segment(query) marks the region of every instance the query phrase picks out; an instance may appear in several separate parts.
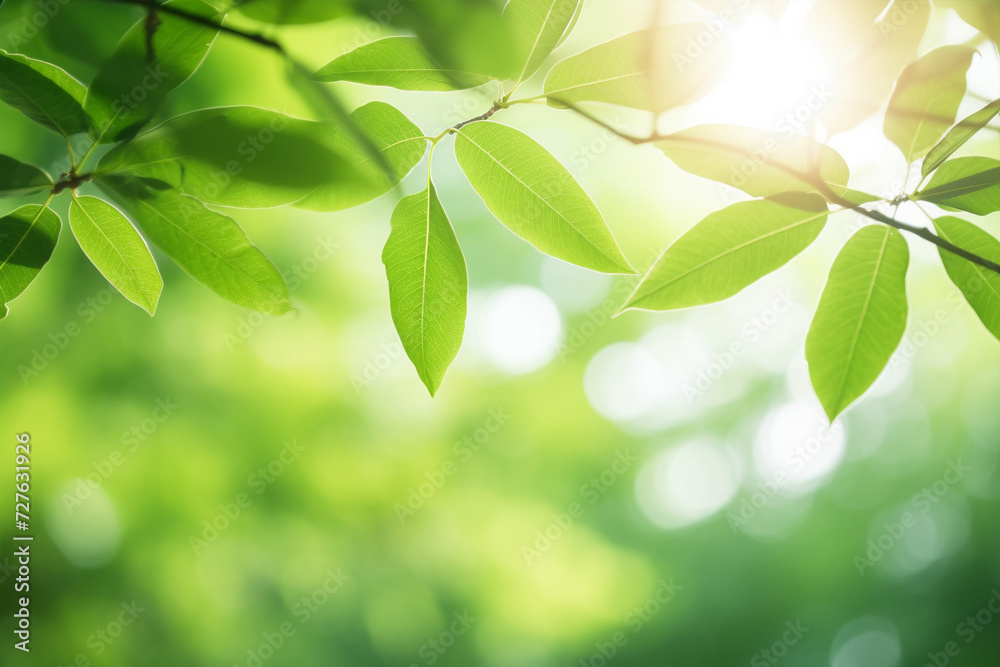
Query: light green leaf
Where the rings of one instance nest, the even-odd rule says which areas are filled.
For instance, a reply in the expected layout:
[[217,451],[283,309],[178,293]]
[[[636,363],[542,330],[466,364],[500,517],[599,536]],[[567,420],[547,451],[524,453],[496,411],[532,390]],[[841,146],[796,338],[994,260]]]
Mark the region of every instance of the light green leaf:
[[126,172],[131,175],[158,180],[208,203],[245,208],[275,207],[299,201],[332,181],[344,179],[356,182],[351,165],[330,145],[333,134],[329,124],[293,118],[276,112],[253,107],[223,107],[200,110],[178,116],[112,149],[97,165],[100,172]]
[[428,179],[428,188],[420,193],[404,197],[395,208],[391,220],[391,231],[382,255],[389,285],[391,314],[403,346],[431,396],[435,394],[461,345],[466,317],[468,281],[465,260],[452,227],[440,202],[433,184]]
[[0,100],[16,109],[37,123],[66,137],[87,131],[88,121],[82,105],[87,89],[62,69],[49,63],[0,50]]
[[623,255],[598,209],[565,168],[547,151],[528,136],[510,127],[492,122],[476,122],[458,131],[455,150],[459,164],[471,184],[495,216],[512,231],[542,252],[574,264],[604,273],[635,273]]
[[929,151],[924,160],[921,167],[922,176],[925,176],[940,166],[959,148],[984,127],[1000,112],[1000,99],[991,102],[955,125],[936,146]]
[[288,288],[283,277],[266,256],[250,242],[236,221],[203,205],[200,201],[171,190],[156,191],[136,183],[118,178],[104,178],[99,183],[109,188],[117,195],[125,208],[144,230],[148,238],[193,278],[221,297],[241,307],[272,315],[283,314],[291,309]]
[[26,205],[0,218],[0,320],[8,314],[7,304],[23,292],[35,278],[41,269],[49,260],[57,242],[61,227],[61,222],[57,214],[47,208],[37,205]]
[[937,169],[926,187],[911,198],[931,202],[947,208],[967,211],[979,215],[983,215],[1000,210],[1000,160],[983,157],[962,157],[946,162]]
[[560,101],[575,103],[592,101],[614,104],[658,113],[693,101],[708,92],[723,76],[730,54],[728,43],[722,35],[695,57],[686,54],[685,47],[707,28],[701,23],[670,25],[628,34],[597,46],[558,62],[545,78],[544,92],[554,106],[559,106]]
[[127,218],[112,205],[98,198],[85,196],[74,197],[70,204],[69,217],[71,228],[81,248],[94,265],[111,284],[129,300],[143,308],[150,315],[154,315],[163,283],[155,262],[145,242]]
[[[989,332],[1000,341],[1000,274],[973,263],[940,247],[939,252],[944,266],[953,283],[957,286]],[[934,220],[935,229],[940,237],[963,249],[1000,264],[1000,241],[975,225],[958,217],[944,216]]]
[[905,287],[905,278],[908,262],[908,247],[899,232],[887,226],[871,225],[862,228],[849,239],[835,260],[807,336],[805,352],[813,387],[831,421],[869,388],[884,368],[904,334],[908,310]]
[[927,154],[954,122],[957,111],[966,91],[966,75],[976,51],[966,46],[944,46],[929,52],[907,67],[898,79],[887,109],[883,128],[885,135],[899,147],[907,161],[911,163]]
[[383,102],[371,102],[352,112],[351,118],[356,125],[371,138],[375,145],[383,154],[391,169],[388,175],[371,160],[368,153],[349,132],[341,128],[335,129],[332,144],[354,167],[351,178],[331,180],[295,205],[309,210],[320,211],[336,211],[359,205],[372,200],[388,192],[406,176],[421,159],[426,151],[426,142],[420,129],[396,108]]
[[816,195],[796,194],[734,204],[710,214],[667,248],[640,282],[621,309],[671,310],[712,303],[731,297],[763,276],[781,267],[811,244],[823,229],[828,215],[828,209],[824,200]]
[[584,0],[580,0],[577,4],[576,9],[570,21],[563,34],[555,45],[555,48],[559,48],[570,36],[578,23],[581,16],[584,5]]
[[[92,135],[104,142],[114,142],[132,137],[151,119],[169,93],[193,75],[205,58],[217,34],[216,29],[164,12],[158,12],[159,24],[153,37],[153,54],[148,54],[146,19],[140,20],[123,37],[111,58],[97,74],[87,93],[84,105],[95,126]],[[199,0],[174,0],[167,4],[208,19],[219,20],[216,10]]]
[[962,20],[988,36],[993,42],[1000,43],[1000,6],[993,0],[938,0],[938,3],[944,6],[953,8]]
[[503,20],[510,24],[519,61],[524,64],[516,82],[524,81],[534,73],[551,53],[568,29],[581,7],[583,0],[510,0],[504,9]]
[[328,82],[347,81],[370,85],[390,86],[398,89],[412,91],[448,91],[476,87],[492,81],[490,76],[444,68],[435,63],[416,37],[390,37],[363,45],[338,57],[319,70],[316,75],[319,80]]
[[844,195],[849,178],[849,170],[845,161],[834,149],[803,136],[732,125],[700,125],[669,135],[654,145],[662,151],[680,168],[691,173],[736,187],[755,197],[766,197],[784,192],[812,192],[818,189],[811,181],[823,181],[838,195]]
[[9,196],[19,196],[33,193],[42,190],[50,188],[53,184],[50,176],[40,168],[34,165],[22,162],[6,155],[0,154],[0,197]]

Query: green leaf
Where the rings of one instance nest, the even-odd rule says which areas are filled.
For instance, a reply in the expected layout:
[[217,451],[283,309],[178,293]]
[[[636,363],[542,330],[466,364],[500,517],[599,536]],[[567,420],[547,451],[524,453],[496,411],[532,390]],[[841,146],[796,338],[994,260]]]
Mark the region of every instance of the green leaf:
[[161,181],[205,202],[219,205],[250,208],[279,206],[299,201],[332,181],[351,178],[352,167],[330,144],[333,134],[329,124],[293,118],[276,112],[253,107],[223,107],[200,110],[178,116],[112,149],[98,164],[98,170],[104,172],[126,172],[132,175]]
[[[942,262],[951,280],[961,292],[987,329],[994,337],[1000,340],[1000,274],[973,263],[944,249],[938,248]],[[963,249],[1000,264],[1000,241],[975,225],[958,217],[944,216],[934,220],[935,229],[940,237]]]
[[975,52],[972,48],[961,46],[944,46],[926,54],[906,68],[898,80],[887,109],[883,128],[885,135],[899,147],[907,161],[911,163],[927,154],[954,122],[957,111],[966,91],[966,75]]
[[94,265],[122,295],[153,316],[163,285],[162,280],[154,260],[145,242],[127,218],[112,205],[98,198],[85,196],[74,197],[70,204],[69,217],[71,228],[81,248]]
[[559,43],[581,8],[583,0],[511,0],[504,9],[503,20],[510,23],[519,62],[524,63],[516,82],[524,81],[538,69]]
[[336,128],[332,144],[354,167],[352,178],[331,180],[295,205],[302,208],[317,211],[338,211],[368,202],[388,192],[400,182],[421,159],[426,151],[426,142],[420,129],[396,108],[383,102],[370,102],[351,113],[351,120],[369,136],[390,166],[392,172],[388,175],[370,159],[368,153],[350,133],[342,128]]
[[328,82],[347,81],[369,85],[390,86],[398,89],[412,91],[447,91],[477,87],[491,81],[491,77],[476,73],[443,68],[436,63],[422,46],[419,39],[412,37],[389,37],[363,45],[338,57],[319,70],[316,75],[319,80]]
[[37,205],[26,205],[0,218],[0,320],[8,314],[7,304],[23,292],[49,260],[57,242],[61,227],[61,222],[57,214],[47,208]]
[[983,157],[962,157],[946,162],[937,169],[926,187],[911,198],[931,202],[947,208],[967,211],[979,215],[983,215],[1000,210],[1000,160]]
[[87,89],[62,69],[49,63],[0,50],[0,100],[19,111],[35,122],[66,137],[88,130],[88,121],[82,105]]
[[869,388],[884,368],[904,333],[908,311],[904,279],[908,263],[908,247],[899,232],[887,226],[871,225],[862,228],[849,239],[835,260],[807,336],[805,352],[813,387],[831,421]]
[[986,35],[995,43],[1000,43],[1000,6],[993,0],[938,0],[938,3],[944,6],[953,8],[962,20]]
[[823,181],[837,194],[844,195],[849,178],[849,170],[845,161],[834,149],[803,136],[732,125],[700,125],[669,135],[655,145],[680,168],[691,173],[736,187],[755,197],[765,197],[784,192],[814,192],[819,188],[794,173],[808,176],[809,181]]
[[685,54],[684,47],[707,29],[703,23],[669,25],[631,33],[594,47],[557,63],[545,78],[544,92],[552,105],[559,106],[560,102],[601,102],[659,113],[674,107],[691,102],[708,92],[723,76],[730,54],[728,43],[721,36],[694,59]]
[[235,0],[230,4],[240,13],[249,18],[263,22],[281,25],[318,23],[334,19],[351,13],[351,5],[342,1],[317,0]]
[[816,195],[796,194],[737,203],[710,214],[667,248],[644,277],[621,309],[671,310],[713,303],[731,297],[765,275],[781,267],[811,244],[823,229],[828,215],[826,202]]
[[457,239],[432,183],[428,179],[428,188],[422,192],[402,198],[394,210],[391,220],[391,231],[382,255],[389,285],[391,314],[403,346],[432,397],[436,393],[450,364],[458,353],[462,341],[466,316],[468,281],[465,260]]
[[34,165],[22,162],[6,155],[0,154],[0,197],[9,196],[19,196],[33,193],[42,190],[50,188],[53,184],[50,176],[40,168]]
[[471,184],[493,214],[512,231],[542,252],[580,266],[604,273],[635,273],[623,255],[598,209],[565,168],[547,151],[528,136],[510,127],[492,122],[478,122],[468,125],[458,132],[455,149],[459,164]]
[[206,207],[199,200],[168,190],[157,191],[119,178],[104,178],[99,182],[116,193],[125,208],[144,230],[148,238],[193,278],[221,297],[239,306],[271,315],[281,314],[291,310],[288,288],[283,277],[266,256],[250,242],[235,220]]
[[[151,119],[169,93],[189,78],[198,69],[208,52],[218,32],[214,28],[160,11],[157,15],[160,22],[153,36],[153,55],[148,52],[146,19],[137,22],[123,37],[111,58],[98,72],[88,91],[83,105],[95,125],[92,135],[106,143],[131,138]],[[216,10],[199,0],[174,0],[167,4],[208,19],[219,20]]]
[[921,167],[922,176],[925,176],[943,164],[952,154],[992,120],[1000,111],[1000,99],[996,99],[958,123],[929,151],[924,160]]
[[554,48],[559,48],[569,37],[578,23],[584,6],[584,0],[580,0],[577,4],[576,9],[570,21],[563,34],[556,44]]

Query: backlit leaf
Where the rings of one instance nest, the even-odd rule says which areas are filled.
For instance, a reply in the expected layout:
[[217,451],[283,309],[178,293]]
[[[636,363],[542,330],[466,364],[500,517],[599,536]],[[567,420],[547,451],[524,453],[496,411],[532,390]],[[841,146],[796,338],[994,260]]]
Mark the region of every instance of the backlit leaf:
[[0,154],[0,197],[9,196],[21,196],[50,188],[52,184],[51,177],[40,168],[20,161],[8,156]]
[[921,166],[922,175],[925,176],[938,167],[988,123],[993,118],[1000,112],[1000,99],[993,101],[956,124],[927,154]]
[[509,22],[519,60],[523,65],[517,81],[523,81],[534,73],[551,53],[567,31],[571,23],[577,15],[583,0],[511,0],[504,9],[503,20]]
[[36,123],[65,136],[86,132],[88,128],[88,121],[82,105],[87,89],[62,69],[49,63],[0,50],[0,100],[21,112]]
[[926,187],[912,198],[931,202],[947,208],[967,211],[979,215],[983,215],[1000,210],[1000,160],[983,157],[962,157],[945,162],[934,173]]
[[828,215],[826,201],[815,195],[797,194],[737,203],[710,214],[668,247],[641,281],[622,309],[670,310],[712,303],[731,297],[763,276],[781,267],[811,244],[823,229]]
[[888,226],[872,225],[862,228],[849,239],[834,262],[807,335],[805,351],[812,385],[830,421],[866,391],[882,371],[901,339],[905,329],[908,310],[905,287],[905,278],[908,262],[908,248],[900,233]]
[[7,304],[23,292],[38,274],[41,269],[49,260],[57,242],[61,226],[59,216],[49,209],[38,205],[26,205],[0,218],[0,320],[8,314]]
[[[1000,341],[1000,274],[971,262],[939,247],[939,253],[948,275],[964,296],[989,332]],[[1000,241],[975,225],[958,217],[944,216],[935,219],[934,226],[939,236],[959,247],[991,261],[1000,263]]]
[[458,132],[455,149],[459,164],[469,181],[494,215],[513,232],[543,252],[568,262],[603,273],[635,273],[618,246],[598,209],[565,168],[547,151],[528,136],[510,127],[492,122],[476,122]]
[[162,280],[154,260],[145,242],[127,218],[111,204],[95,197],[74,197],[70,204],[69,215],[70,226],[81,248],[91,261],[112,285],[128,299],[153,315],[162,289]]
[[392,317],[404,348],[432,397],[436,393],[449,366],[459,351],[464,333],[468,282],[465,260],[457,239],[432,183],[428,180],[428,188],[420,193],[405,197],[397,204],[391,219],[391,231],[382,255],[388,279]]

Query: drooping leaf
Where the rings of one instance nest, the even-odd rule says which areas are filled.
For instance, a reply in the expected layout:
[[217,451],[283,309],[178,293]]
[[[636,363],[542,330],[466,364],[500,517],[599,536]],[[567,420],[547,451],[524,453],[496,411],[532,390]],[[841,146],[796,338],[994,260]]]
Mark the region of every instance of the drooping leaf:
[[730,50],[723,35],[699,54],[688,55],[683,48],[707,29],[700,23],[671,25],[630,33],[560,61],[549,71],[544,84],[544,92],[552,105],[559,106],[560,101],[571,103],[588,102],[601,102],[659,113],[674,107],[692,102],[706,93],[721,79],[730,56]]
[[363,45],[336,58],[318,71],[316,75],[319,80],[328,82],[347,81],[370,85],[390,86],[398,89],[412,91],[447,91],[476,87],[491,81],[491,77],[473,72],[455,70],[438,65],[422,46],[419,39],[412,37],[389,37]]
[[912,198],[931,202],[947,208],[966,211],[979,215],[983,215],[1000,210],[1000,160],[983,157],[961,157],[946,162],[938,168],[925,188]]
[[986,35],[995,43],[1000,43],[1000,6],[992,0],[937,0],[939,4],[953,8],[962,20]]
[[806,358],[813,387],[831,421],[869,388],[884,368],[903,335],[908,311],[905,287],[905,276],[908,264],[908,247],[899,232],[887,226],[871,225],[862,228],[849,239],[834,262],[806,338]]
[[23,292],[38,274],[41,269],[49,260],[57,242],[62,223],[56,213],[39,205],[26,205],[0,218],[0,320],[8,314],[7,304]]
[[421,159],[426,151],[426,142],[420,129],[396,108],[383,102],[371,102],[352,112],[351,118],[373,141],[391,167],[391,174],[387,174],[369,158],[362,146],[345,130],[336,127],[332,142],[339,154],[345,157],[354,167],[351,178],[333,180],[323,185],[296,205],[309,210],[320,211],[336,211],[359,205],[372,200],[388,192],[406,176]]
[[247,208],[280,206],[301,200],[326,184],[339,179],[349,179],[353,167],[330,146],[332,135],[328,124],[293,118],[280,113],[254,107],[225,107],[200,110],[177,116],[108,152],[97,166],[101,172],[125,172],[137,176],[159,180],[207,203]]
[[887,109],[883,128],[885,135],[899,147],[907,161],[911,163],[927,154],[954,122],[957,111],[966,91],[966,75],[976,51],[966,46],[944,46],[929,52],[907,67],[898,80]]
[[991,102],[981,109],[970,115],[958,123],[929,151],[924,160],[921,167],[922,176],[925,176],[943,164],[953,153],[970,139],[1000,112],[1000,99]]
[[88,130],[88,121],[82,105],[87,89],[62,69],[49,63],[0,50],[0,99],[44,127],[66,136],[84,132]]
[[674,133],[654,144],[680,168],[691,173],[736,187],[755,197],[766,197],[784,192],[809,192],[819,190],[813,182],[817,180],[824,182],[837,194],[844,194],[849,178],[849,170],[845,161],[834,149],[803,136],[732,125],[700,125]]
[[47,173],[37,166],[22,162],[6,155],[0,154],[0,197],[11,196],[21,196],[49,188],[53,185],[52,179]]
[[296,24],[308,24],[328,21],[351,13],[353,9],[350,3],[339,0],[230,0],[232,7],[245,16],[261,22],[283,25]]
[[391,231],[382,255],[388,279],[392,317],[404,348],[431,396],[435,394],[461,345],[465,325],[468,282],[465,260],[457,239],[432,183],[428,179],[428,188],[420,193],[405,197],[397,204],[391,219]]
[[[104,142],[120,141],[134,136],[153,116],[162,104],[167,94],[185,81],[197,70],[207,54],[217,34],[217,29],[165,12],[159,12],[157,26],[152,38],[153,54],[148,51],[146,19],[140,20],[123,37],[111,58],[99,71],[88,90],[84,105],[94,124],[92,135]],[[171,0],[170,5],[208,19],[220,20],[215,9],[199,0]]]
[[95,266],[121,294],[153,316],[163,284],[155,262],[145,242],[127,218],[111,204],[95,197],[84,196],[72,198],[69,211],[70,226],[81,248]]
[[577,15],[584,0],[511,0],[504,9],[503,20],[510,23],[519,62],[523,63],[517,82],[524,81],[538,69],[567,32],[571,23]]
[[621,309],[671,310],[713,303],[733,296],[763,276],[781,267],[811,244],[823,229],[828,215],[827,205],[821,197],[809,194],[795,194],[733,204],[707,216],[663,252]]
[[221,297],[241,307],[272,315],[285,313],[291,309],[288,288],[282,275],[264,254],[250,242],[236,221],[205,206],[198,200],[171,190],[155,190],[131,180],[111,177],[102,179],[99,184],[109,187],[132,217],[145,232],[148,238],[193,278]]
[[[879,110],[892,91],[893,84],[906,66],[916,58],[919,45],[927,26],[930,14],[930,2],[926,0],[893,0],[884,11],[879,14],[877,20],[858,32],[854,39],[841,40],[838,57],[828,56],[834,64],[827,83],[832,96],[819,111],[819,117],[831,133],[839,133],[850,129]],[[831,0],[832,4],[855,5],[854,1],[845,4],[839,0]]]
[[[973,263],[940,247],[939,252],[945,269],[952,281],[961,292],[989,332],[1000,341],[1000,274]],[[950,216],[943,216],[934,220],[934,226],[939,236],[957,246],[991,261],[1000,263],[1000,240],[966,220]]]
[[605,273],[635,273],[618,246],[597,207],[564,167],[547,151],[528,136],[508,126],[492,122],[478,122],[465,126],[457,135],[455,149],[459,164],[471,184],[495,216],[512,231],[542,252],[574,264]]

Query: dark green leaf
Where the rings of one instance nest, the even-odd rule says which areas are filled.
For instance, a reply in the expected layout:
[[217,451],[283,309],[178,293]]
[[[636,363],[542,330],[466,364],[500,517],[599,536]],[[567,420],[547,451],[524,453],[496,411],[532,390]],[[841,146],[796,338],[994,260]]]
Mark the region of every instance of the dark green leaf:
[[61,226],[60,218],[51,210],[38,205],[26,205],[0,218],[0,320],[8,314],[7,304],[23,292],[49,260],[57,242]]
[[343,128],[335,129],[332,144],[354,167],[351,177],[329,181],[296,205],[302,208],[318,211],[336,211],[359,205],[372,200],[388,192],[406,176],[420,160],[426,151],[426,142],[420,129],[394,107],[382,102],[370,102],[351,113],[351,120],[370,137],[391,167],[391,174],[387,175],[378,165],[373,163],[362,146]]
[[39,124],[67,137],[71,135],[87,131],[88,123],[82,105],[86,91],[83,85],[57,66],[38,60],[0,50],[0,99]]
[[206,207],[196,199],[168,190],[157,191],[115,178],[103,179],[102,184],[109,187],[117,194],[125,208],[144,230],[149,239],[191,276],[221,297],[241,307],[273,315],[285,313],[291,308],[287,286],[282,276],[266,256],[250,242],[235,220]]
[[908,309],[904,280],[908,263],[908,247],[899,232],[887,226],[871,225],[862,228],[849,239],[834,262],[806,338],[806,358],[813,387],[831,421],[867,390],[882,371],[900,341],[905,329]]
[[936,170],[927,186],[912,198],[931,202],[947,208],[967,211],[979,215],[983,215],[1000,210],[1000,160],[983,157],[963,157],[947,161]]
[[494,215],[513,232],[543,252],[568,262],[603,273],[635,273],[618,246],[598,209],[565,168],[549,153],[528,136],[510,127],[492,122],[477,122],[462,128],[456,139],[456,153],[459,164],[469,181]]
[[[975,264],[940,247],[939,252],[945,268],[953,283],[957,286],[989,332],[1000,341],[1000,274]],[[946,216],[935,219],[934,226],[940,237],[963,249],[989,260],[1000,263],[1000,241],[985,231],[965,220],[955,217]]]
[[[114,142],[132,137],[149,121],[162,104],[167,94],[188,79],[198,68],[207,54],[217,34],[217,29],[160,11],[158,17],[160,22],[153,36],[153,54],[148,52],[146,19],[139,21],[123,37],[111,58],[97,74],[88,91],[84,106],[94,123],[93,136],[104,142]],[[170,5],[208,19],[219,20],[216,10],[199,0],[173,0]]]
[[898,80],[888,106],[884,123],[884,134],[898,146],[909,164],[921,158],[935,145],[954,122],[957,111],[966,91],[966,74],[975,53],[973,49],[963,46],[945,46],[929,52],[906,68]]
[[123,296],[153,315],[162,289],[162,280],[154,260],[145,242],[127,218],[112,205],[96,197],[74,197],[70,205],[69,218],[71,228],[81,248],[94,265]]
[[925,176],[938,167],[988,123],[993,118],[1000,112],[1000,99],[991,102],[955,125],[936,146],[929,151],[922,164],[921,168],[922,176]]
[[428,180],[428,188],[420,193],[405,197],[397,204],[391,219],[391,231],[382,255],[389,285],[392,317],[404,348],[431,395],[435,394],[461,345],[465,324],[468,281],[464,257],[453,230],[432,183]]
[[40,168],[33,165],[21,162],[11,157],[0,154],[0,197],[9,196],[21,196],[50,188],[53,184],[50,176]]
[[299,201],[332,181],[346,179],[356,182],[351,176],[352,168],[331,145],[333,133],[329,124],[293,118],[276,112],[253,107],[225,107],[199,110],[175,117],[111,150],[98,164],[98,170],[104,172],[127,172],[135,176],[159,180],[208,203],[239,207],[274,207]]
[[823,229],[828,215],[826,202],[816,195],[798,194],[733,204],[709,215],[682,236],[663,253],[641,281],[622,309],[671,310],[712,303],[731,297],[763,276],[781,267],[811,244]]
[[389,37],[359,47],[338,57],[319,70],[316,76],[320,81],[349,81],[362,84],[388,86],[403,90],[416,91],[448,91],[479,86],[489,82],[491,77],[480,74],[441,67],[434,61],[421,44],[419,39],[412,37]]
[[588,102],[604,102],[658,113],[691,102],[705,94],[721,79],[730,56],[730,50],[725,39],[720,37],[697,57],[686,56],[683,46],[706,30],[703,23],[670,25],[628,34],[597,46],[558,62],[545,78],[544,93],[558,107],[560,101],[571,103]]

